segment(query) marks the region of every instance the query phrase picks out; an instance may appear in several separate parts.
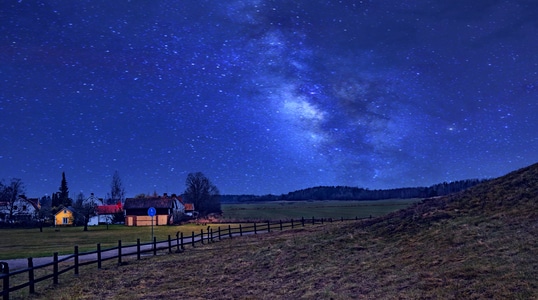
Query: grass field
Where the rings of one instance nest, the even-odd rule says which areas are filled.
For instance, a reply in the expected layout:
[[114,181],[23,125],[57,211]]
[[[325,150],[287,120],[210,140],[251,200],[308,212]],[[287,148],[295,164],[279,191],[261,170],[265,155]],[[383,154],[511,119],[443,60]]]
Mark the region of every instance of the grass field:
[[[90,228],[85,232],[79,227],[43,228],[43,233],[37,229],[0,229],[0,260],[18,258],[51,256],[55,252],[62,254],[71,254],[76,244],[81,252],[96,250],[96,244],[100,243],[103,249],[117,246],[118,240],[122,240],[123,245],[135,244],[138,238],[144,243],[151,241],[151,227],[129,227],[121,225],[114,225],[108,226],[101,225]],[[273,202],[249,204],[224,204],[222,208],[224,212],[222,222],[233,221],[254,220],[284,220],[293,218],[297,219],[302,217],[309,218],[348,218],[377,216],[406,207],[419,200],[408,200],[353,201],[280,202]],[[170,234],[173,238],[179,230],[185,235],[190,235],[193,231],[197,234],[202,230],[206,230],[207,226],[192,224],[186,224],[179,226],[154,226],[154,234],[158,241],[166,240]],[[211,224],[215,231],[219,226],[223,228],[229,226],[226,224]]]
[[413,203],[417,202],[421,199],[387,199],[389,200],[365,201],[341,201],[337,200],[317,201],[283,201],[267,202],[251,204],[222,204],[223,216],[223,220],[282,220],[297,219],[302,217],[309,218],[331,218],[335,219],[344,218],[363,218],[371,216],[376,217],[407,207]]
[[[80,252],[91,251],[95,250],[98,243],[101,244],[102,249],[114,247],[118,245],[118,240],[122,240],[122,245],[136,244],[138,237],[143,244],[152,241],[151,227],[129,227],[121,225],[111,225],[107,228],[104,224],[99,226],[89,227],[88,231],[84,232],[82,227],[43,228],[43,233],[38,228],[32,229],[0,229],[0,261],[7,259],[33,257],[51,256],[55,252],[62,254],[72,254],[74,250],[74,246],[78,244]],[[166,240],[169,234],[174,239],[178,231],[182,232],[185,236],[190,235],[194,231],[197,235],[202,229],[206,232],[207,226],[191,224],[177,226],[154,226],[154,234],[158,241]],[[219,227],[228,226],[225,224],[210,225],[215,229]]]

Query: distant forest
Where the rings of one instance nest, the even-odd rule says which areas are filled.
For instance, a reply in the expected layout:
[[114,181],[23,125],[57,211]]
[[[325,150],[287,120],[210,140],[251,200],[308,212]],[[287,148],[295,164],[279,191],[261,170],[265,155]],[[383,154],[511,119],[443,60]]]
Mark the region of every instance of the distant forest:
[[371,190],[357,187],[339,186],[321,186],[298,190],[287,194],[277,195],[265,195],[261,196],[255,195],[221,195],[221,203],[235,203],[265,201],[297,201],[320,200],[371,200],[394,199],[426,198],[446,195],[464,190],[471,187],[488,180],[471,179],[449,182],[445,182],[427,187],[416,187],[400,188],[380,190]]

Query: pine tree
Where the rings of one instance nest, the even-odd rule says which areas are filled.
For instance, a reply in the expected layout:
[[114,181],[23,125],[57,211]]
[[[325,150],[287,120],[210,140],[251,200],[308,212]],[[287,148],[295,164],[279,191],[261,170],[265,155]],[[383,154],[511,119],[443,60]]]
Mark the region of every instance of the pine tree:
[[72,205],[72,201],[69,197],[69,192],[66,179],[65,172],[62,172],[62,178],[61,185],[59,189],[59,203],[64,206],[67,207]]

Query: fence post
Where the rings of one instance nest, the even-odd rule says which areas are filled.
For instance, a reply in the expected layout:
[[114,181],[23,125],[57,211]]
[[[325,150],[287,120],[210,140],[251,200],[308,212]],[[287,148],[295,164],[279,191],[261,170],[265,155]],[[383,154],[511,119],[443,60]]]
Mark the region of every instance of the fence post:
[[201,229],[201,235],[200,233],[201,239],[201,243],[203,246],[204,242],[204,238],[203,229]]
[[3,275],[3,300],[9,300],[9,285],[10,285],[9,281],[10,277],[9,273],[9,267],[8,263],[4,262],[0,262],[0,270]]
[[313,215],[312,220],[312,225],[316,224],[315,223],[315,219]]
[[291,222],[291,227],[293,230],[294,226],[294,221],[292,217]]
[[180,252],[179,237],[179,230],[176,234],[176,253],[179,253]]
[[101,265],[102,263],[101,258],[102,260],[101,253],[101,245],[99,242],[97,245],[97,265],[98,269],[101,269]]
[[34,294],[35,293],[34,272],[34,268],[33,259],[34,258],[30,257],[28,259],[28,265],[29,273],[28,271],[29,277],[29,292],[30,294]]
[[230,238],[232,238],[232,234],[231,225],[228,225],[229,235]]
[[343,216],[342,218],[341,216],[341,222],[345,221],[344,220]]
[[267,225],[268,233],[270,233],[270,221],[267,221]]
[[304,217],[302,217],[301,221],[303,228],[305,226],[305,222]]
[[74,247],[74,275],[77,276],[79,275],[79,252],[78,245],[77,245],[75,246]]
[[282,232],[283,228],[282,219],[281,221],[280,219],[280,229]]
[[181,250],[184,250],[184,245],[183,236],[183,232],[180,233],[181,243]]
[[157,239],[154,235],[153,240],[153,255],[156,256],[157,247],[156,243],[156,239]]
[[173,253],[172,252],[171,248],[172,249],[171,237],[172,236],[168,235],[168,245],[169,253]]
[[118,265],[121,265],[122,263],[122,245],[121,240],[118,240]]
[[58,284],[58,275],[59,277],[58,270],[58,252],[54,252],[53,257],[53,284]]
[[323,226],[324,222],[324,218],[321,218],[321,223]]
[[195,235],[193,230],[192,235],[192,246],[195,247]]
[[140,260],[141,258],[141,251],[140,238],[137,238],[137,260]]
[[219,225],[218,230],[218,238],[220,242],[221,239],[221,229]]
[[213,232],[213,228],[210,228],[210,238],[211,242],[214,242]]
[[239,224],[240,236],[242,236],[242,226],[243,225]]
[[257,234],[257,230],[256,223],[254,223],[254,233]]

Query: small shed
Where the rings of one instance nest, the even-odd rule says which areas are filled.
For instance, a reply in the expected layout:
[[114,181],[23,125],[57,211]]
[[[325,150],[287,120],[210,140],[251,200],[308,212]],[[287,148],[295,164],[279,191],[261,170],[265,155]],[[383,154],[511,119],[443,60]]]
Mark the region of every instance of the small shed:
[[[174,223],[174,217],[178,217],[185,212],[185,207],[182,202],[180,197],[174,195],[170,196],[164,193],[164,196],[140,198],[127,198],[124,205],[125,219],[125,226],[151,226],[153,221],[153,225],[168,225]],[[153,218],[148,215],[148,209],[151,207],[155,208],[156,214]]]

